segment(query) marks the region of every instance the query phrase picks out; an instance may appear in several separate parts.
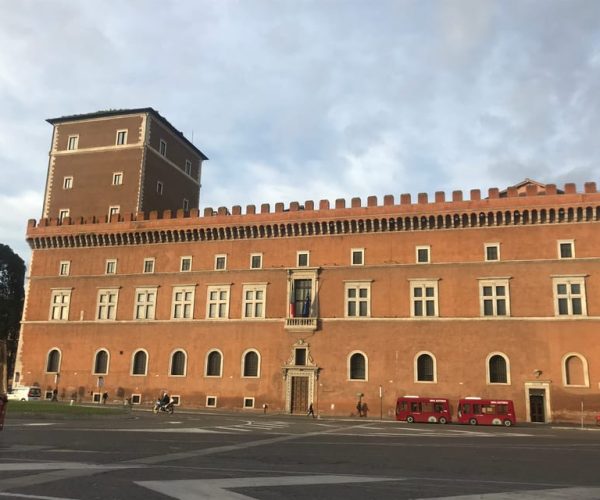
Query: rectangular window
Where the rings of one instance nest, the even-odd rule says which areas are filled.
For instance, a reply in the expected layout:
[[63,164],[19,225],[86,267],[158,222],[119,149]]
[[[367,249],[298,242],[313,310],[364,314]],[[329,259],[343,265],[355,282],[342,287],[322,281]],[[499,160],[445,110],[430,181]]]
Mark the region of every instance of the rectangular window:
[[72,290],[53,290],[51,297],[50,316],[50,320],[60,321],[64,321],[68,320],[71,291]]
[[509,285],[509,281],[505,279],[501,280],[479,280],[480,310],[481,316],[510,316]]
[[206,399],[206,407],[216,408],[217,406],[217,397],[215,396],[207,396]]
[[67,148],[67,150],[76,150],[78,147],[78,140],[79,136],[77,135],[73,135],[68,137]]
[[105,263],[105,274],[116,274],[117,266],[117,260],[115,259],[107,259]]
[[256,254],[251,254],[250,259],[250,268],[253,269],[261,269],[262,267],[262,254],[258,253]]
[[189,200],[184,198],[183,201],[183,207],[182,207],[185,212],[189,211]]
[[186,160],[185,163],[185,172],[186,174],[191,176],[192,168],[192,163],[190,160]]
[[164,190],[164,187],[163,182],[157,180],[156,191],[159,195],[162,195]]
[[364,249],[352,249],[351,252],[351,265],[356,266],[360,266],[364,265]]
[[191,286],[184,287],[173,287],[172,319],[193,319],[193,314],[195,287]]
[[484,244],[485,260],[489,262],[494,261],[500,261],[500,247],[498,243],[488,243]]
[[159,146],[159,151],[160,155],[165,156],[166,156],[167,148],[167,143],[163,140],[161,138]]
[[155,312],[157,289],[155,288],[137,288],[135,296],[135,306],[134,319],[139,320],[153,320],[155,317]]
[[69,209],[60,209],[59,212],[59,217],[58,217],[61,222],[70,216],[70,212]]
[[309,265],[309,252],[307,251],[300,251],[298,252],[297,253],[297,267],[308,267]]
[[68,190],[68,189],[72,189],[73,185],[73,177],[71,176],[65,176],[63,180],[63,189]]
[[575,257],[574,244],[574,240],[564,240],[562,241],[558,241],[558,254],[560,259],[571,259]]
[[312,311],[313,307],[313,298],[311,296],[313,281],[312,279],[293,279],[291,292],[290,315],[291,318],[313,317],[314,311]]
[[555,302],[555,314],[558,316],[587,316],[587,309],[585,295],[585,281],[583,277],[558,277],[553,279]]
[[110,221],[113,215],[118,215],[120,212],[120,206],[110,206],[109,209],[108,215],[109,221]]
[[296,366],[305,366],[307,357],[306,355],[307,353],[307,349],[305,348],[295,348],[295,352],[294,361]]
[[209,286],[207,290],[207,319],[224,319],[228,318],[229,312],[229,296],[230,286]]
[[112,184],[115,185],[122,185],[123,179],[123,173],[121,172],[115,172],[113,173]]
[[265,307],[266,285],[252,285],[248,284],[243,286],[243,318],[265,318]]
[[414,317],[434,317],[438,316],[438,303],[437,294],[438,285],[437,281],[411,281],[411,298],[412,308],[411,315]]
[[118,289],[101,289],[98,293],[98,299],[96,319],[99,320],[116,320],[116,315],[118,296]]
[[59,267],[59,275],[62,276],[68,276],[70,272],[70,261],[61,261]]
[[227,256],[223,254],[220,254],[215,256],[215,265],[214,269],[217,270],[226,270],[227,260]]
[[416,249],[416,262],[419,263],[429,263],[430,261],[430,246],[417,246]]
[[243,407],[249,409],[254,408],[254,401],[255,401],[253,397],[244,397],[243,402]]
[[143,269],[143,273],[154,273],[155,262],[155,258],[147,258],[145,259],[144,260]]
[[350,282],[345,284],[346,317],[370,317],[370,282]]
[[116,145],[123,145],[127,144],[127,130],[118,130],[116,134]]
[[186,257],[181,257],[180,267],[180,271],[183,272],[190,272],[192,268],[192,259],[191,255]]

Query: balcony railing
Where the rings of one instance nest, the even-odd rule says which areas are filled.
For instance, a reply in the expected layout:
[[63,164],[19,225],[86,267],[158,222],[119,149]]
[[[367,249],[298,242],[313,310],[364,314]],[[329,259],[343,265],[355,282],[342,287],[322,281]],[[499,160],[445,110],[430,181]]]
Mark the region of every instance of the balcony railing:
[[317,318],[305,317],[299,317],[295,318],[286,318],[285,329],[299,331],[313,331],[317,329]]

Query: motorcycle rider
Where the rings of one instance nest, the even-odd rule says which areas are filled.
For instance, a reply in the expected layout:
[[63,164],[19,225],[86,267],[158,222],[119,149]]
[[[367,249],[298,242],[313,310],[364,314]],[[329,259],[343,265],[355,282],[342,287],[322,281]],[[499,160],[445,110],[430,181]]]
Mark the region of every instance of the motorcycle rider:
[[167,391],[164,391],[163,396],[159,399],[159,403],[161,407],[165,407],[169,404],[171,399]]

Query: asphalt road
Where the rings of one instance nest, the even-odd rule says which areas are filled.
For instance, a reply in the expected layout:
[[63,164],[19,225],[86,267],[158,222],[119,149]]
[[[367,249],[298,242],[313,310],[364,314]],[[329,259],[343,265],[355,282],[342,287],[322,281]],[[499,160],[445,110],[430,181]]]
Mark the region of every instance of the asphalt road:
[[410,498],[521,499],[536,498],[600,499],[600,476],[597,471],[600,457],[600,430],[544,426],[490,427],[404,423],[361,419],[327,420],[277,415],[247,414],[183,413],[154,415],[148,412],[135,411],[130,415],[103,418],[71,419],[31,419],[9,417],[0,438],[0,498],[59,499],[105,499],[149,500],[170,498],[267,499],[293,498],[330,499]]

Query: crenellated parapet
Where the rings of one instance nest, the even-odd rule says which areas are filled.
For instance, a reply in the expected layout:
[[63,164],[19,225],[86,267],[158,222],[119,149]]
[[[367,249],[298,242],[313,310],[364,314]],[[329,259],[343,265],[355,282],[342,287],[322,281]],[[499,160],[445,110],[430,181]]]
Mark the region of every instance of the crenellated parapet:
[[595,182],[585,182],[583,192],[578,192],[574,183],[567,183],[562,190],[553,184],[542,185],[529,180],[520,184],[506,189],[490,188],[486,197],[482,198],[480,189],[472,189],[467,200],[461,191],[454,191],[448,196],[443,192],[436,192],[432,201],[426,193],[419,193],[414,201],[411,194],[401,194],[397,200],[394,195],[385,195],[380,204],[376,196],[369,196],[364,204],[361,198],[337,199],[332,203],[328,200],[283,203],[267,204],[246,206],[245,211],[240,206],[199,209],[171,211],[113,215],[109,220],[107,216],[58,220],[54,219],[29,220],[26,238],[33,249],[50,248],[128,245],[190,241],[272,238],[398,231],[412,231],[518,225],[600,221],[600,195],[597,191]]

